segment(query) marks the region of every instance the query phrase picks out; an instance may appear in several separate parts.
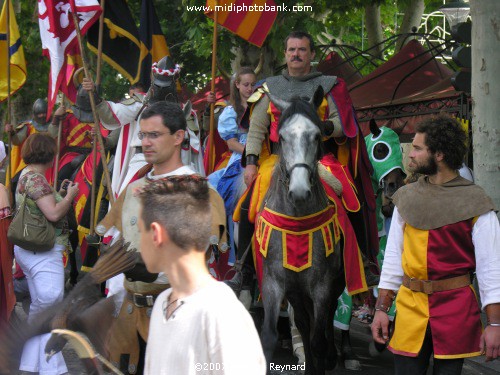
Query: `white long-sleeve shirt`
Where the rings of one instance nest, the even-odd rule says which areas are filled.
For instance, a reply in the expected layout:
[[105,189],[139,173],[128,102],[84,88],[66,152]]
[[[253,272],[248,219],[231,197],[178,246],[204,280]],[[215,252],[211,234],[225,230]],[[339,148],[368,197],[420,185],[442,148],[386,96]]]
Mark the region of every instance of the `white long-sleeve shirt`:
[[[483,308],[489,304],[496,303],[500,303],[500,227],[498,219],[493,210],[480,216],[473,227],[472,234],[472,240],[475,248],[476,264],[476,274],[478,279],[480,296]],[[397,207],[395,207],[388,237],[379,288],[397,291],[402,283],[403,276],[402,257],[402,253],[404,249],[404,231],[405,223],[398,211]]]

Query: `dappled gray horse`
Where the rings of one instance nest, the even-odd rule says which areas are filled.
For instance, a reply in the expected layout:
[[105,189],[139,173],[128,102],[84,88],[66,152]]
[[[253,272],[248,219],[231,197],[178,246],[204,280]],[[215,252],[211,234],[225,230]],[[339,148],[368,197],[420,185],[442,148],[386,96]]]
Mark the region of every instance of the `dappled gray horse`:
[[[324,98],[321,86],[310,103],[300,98],[285,102],[270,96],[271,100],[281,111],[279,127],[279,160],[274,170],[270,187],[265,199],[265,204],[256,223],[256,237],[261,245],[261,252],[264,256],[261,289],[265,314],[261,337],[266,360],[270,362],[278,339],[277,324],[282,301],[286,297],[295,310],[295,322],[303,340],[306,359],[306,374],[324,374],[327,357],[331,368],[336,364],[336,352],[333,346],[333,317],[337,299],[344,287],[343,269],[339,244],[335,239],[332,218],[336,210],[331,206],[319,178],[317,164],[322,154],[322,124],[315,110]],[[307,249],[301,259],[294,259],[288,247]]]

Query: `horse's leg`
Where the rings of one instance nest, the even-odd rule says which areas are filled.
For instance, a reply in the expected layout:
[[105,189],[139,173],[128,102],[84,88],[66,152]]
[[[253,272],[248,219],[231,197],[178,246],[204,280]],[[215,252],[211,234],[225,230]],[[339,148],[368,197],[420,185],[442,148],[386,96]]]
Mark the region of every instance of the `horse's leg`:
[[[328,344],[328,347],[325,362],[325,370],[332,370],[336,367],[337,363],[337,349],[335,345],[334,324],[333,325],[335,313],[337,309],[336,303],[328,313],[328,315],[325,333]],[[328,324],[328,322],[332,322],[332,324]]]
[[71,231],[69,237],[70,244],[73,251],[69,252],[68,256],[70,265],[69,283],[68,287],[72,287],[76,284],[79,275],[78,268],[76,260],[76,254],[79,244],[77,225],[75,214],[73,207],[71,207],[69,212],[67,216],[68,218],[68,225]]
[[305,307],[304,303],[303,296],[299,294],[288,294],[287,298],[292,306],[294,313],[294,321],[300,333],[302,339],[305,356],[305,364],[306,362],[305,373],[308,374],[314,374],[314,369],[313,360],[310,342],[310,335],[311,331],[309,314]]
[[284,297],[284,291],[274,277],[266,277],[265,274],[262,284],[262,296],[264,311],[264,320],[261,333],[261,341],[267,364],[271,363],[274,352],[278,339],[277,323],[279,318],[281,303]]
[[305,363],[305,358],[304,345],[299,331],[295,323],[294,312],[293,308],[289,302],[288,305],[288,311],[290,327],[291,331],[292,343],[293,353],[298,360],[298,364],[302,364]]
[[[327,326],[333,325],[333,320],[327,320],[333,317],[332,311],[334,311],[335,302],[330,293],[314,293],[313,296],[313,319],[314,325],[312,330],[311,343],[311,347],[314,363],[315,370],[316,370],[315,374],[324,375],[326,360],[328,349],[328,343],[326,335]],[[323,292],[322,288],[318,288]]]
[[352,297],[348,295],[347,290],[344,290],[341,296],[337,299],[338,307],[335,315],[334,326],[341,330],[341,344],[340,349],[342,360],[346,369],[353,370],[361,370],[361,366],[352,350],[352,347],[350,341],[350,324],[352,317],[352,306],[353,304]]

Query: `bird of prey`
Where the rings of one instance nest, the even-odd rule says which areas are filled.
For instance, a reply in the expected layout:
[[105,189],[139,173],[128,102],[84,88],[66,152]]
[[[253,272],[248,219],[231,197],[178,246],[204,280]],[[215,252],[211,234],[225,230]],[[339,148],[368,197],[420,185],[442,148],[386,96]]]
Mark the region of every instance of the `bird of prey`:
[[[119,239],[112,245],[105,249],[91,271],[85,275],[62,301],[51,306],[37,315],[36,319],[28,324],[24,322],[14,321],[10,323],[7,329],[0,327],[0,362],[10,363],[10,367],[17,366],[25,342],[32,337],[50,332],[54,329],[64,329],[83,332],[87,336],[98,352],[106,355],[106,337],[113,322],[113,314],[115,310],[115,302],[113,298],[103,298],[99,285],[110,278],[134,267],[136,260],[135,251],[127,251],[129,243],[124,243],[123,239]],[[64,336],[53,334],[45,346],[45,351],[48,361],[56,353],[62,350],[67,341]]]

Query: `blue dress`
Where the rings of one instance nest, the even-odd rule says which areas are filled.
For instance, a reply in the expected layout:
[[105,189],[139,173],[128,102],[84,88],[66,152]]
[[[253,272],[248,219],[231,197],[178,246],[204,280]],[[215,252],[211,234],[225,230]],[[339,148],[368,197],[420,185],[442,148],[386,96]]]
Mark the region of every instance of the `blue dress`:
[[[238,198],[240,187],[243,183],[243,169],[240,162],[242,155],[233,151],[226,167],[214,172],[208,176],[208,181],[218,192],[224,201],[228,224],[231,252],[229,258],[230,263],[235,262],[235,255],[234,234],[232,217]],[[227,142],[229,139],[236,138],[240,144],[246,145],[249,118],[249,111],[247,110],[243,116],[242,121],[238,125],[236,112],[232,106],[227,106],[221,114],[218,121],[218,131],[221,138]]]

